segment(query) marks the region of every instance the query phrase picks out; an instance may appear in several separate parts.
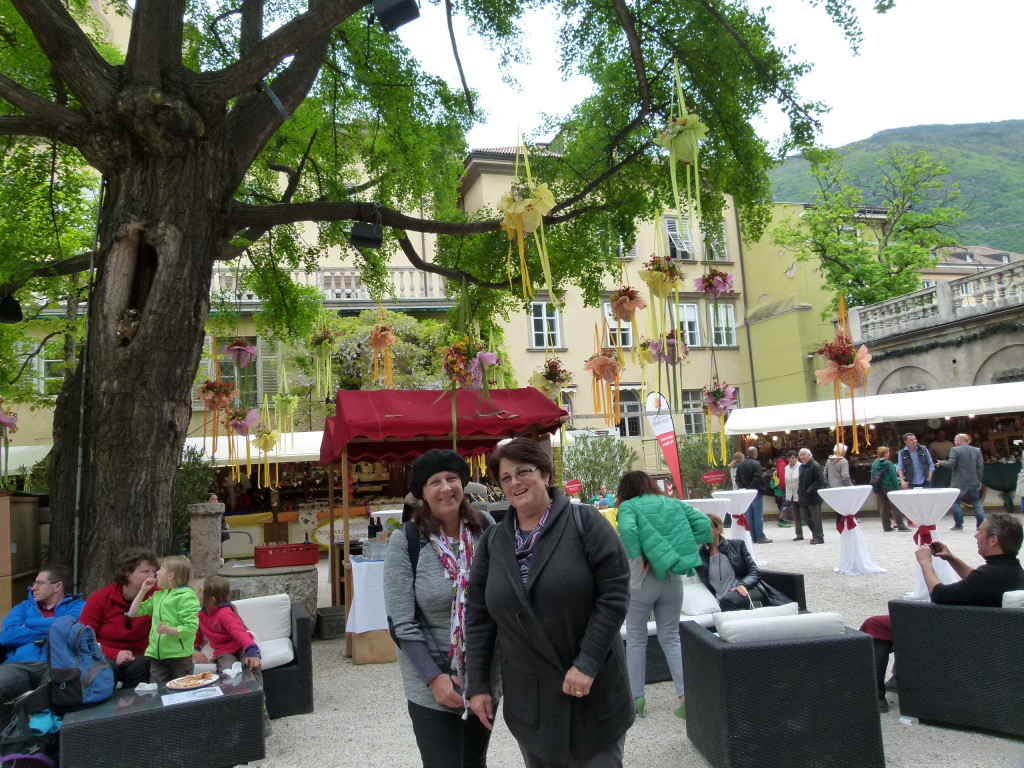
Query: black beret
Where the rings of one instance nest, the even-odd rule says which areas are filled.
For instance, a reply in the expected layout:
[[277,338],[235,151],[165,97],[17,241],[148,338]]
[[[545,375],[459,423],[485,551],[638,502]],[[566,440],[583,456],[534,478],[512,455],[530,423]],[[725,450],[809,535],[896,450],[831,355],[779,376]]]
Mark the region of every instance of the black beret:
[[458,454],[452,450],[432,449],[423,454],[413,462],[408,478],[409,490],[416,499],[423,499],[422,489],[429,478],[435,474],[444,471],[452,471],[460,476],[464,487],[469,481],[470,476],[468,463]]

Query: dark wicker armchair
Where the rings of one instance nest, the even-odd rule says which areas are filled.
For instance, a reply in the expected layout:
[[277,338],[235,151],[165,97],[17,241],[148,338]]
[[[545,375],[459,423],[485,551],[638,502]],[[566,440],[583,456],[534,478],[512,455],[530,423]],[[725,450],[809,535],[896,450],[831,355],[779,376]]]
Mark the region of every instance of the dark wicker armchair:
[[[804,579],[804,575],[800,573],[761,570],[761,577],[767,583],[795,601],[801,611],[806,610],[806,601]],[[655,636],[649,636],[646,650],[646,671],[645,682],[648,684],[669,681],[671,676],[665,656],[660,644]],[[685,623],[693,623],[688,621],[680,621],[680,628]]]
[[1000,608],[936,605],[928,602],[890,601],[889,610],[892,621],[899,700],[901,714],[938,722],[979,728],[1024,737],[1024,681],[1018,673],[1019,660],[1024,656],[1024,611]]
[[681,627],[687,706],[686,732],[691,742],[714,768],[884,768],[885,764],[874,680],[871,637],[849,628],[844,635],[771,642],[729,643],[691,621]]
[[288,664],[263,671],[265,701],[269,716],[275,718],[314,712],[312,677],[312,622],[308,612],[301,602],[292,601],[291,606],[291,618],[292,628],[291,637],[294,650],[294,659]]

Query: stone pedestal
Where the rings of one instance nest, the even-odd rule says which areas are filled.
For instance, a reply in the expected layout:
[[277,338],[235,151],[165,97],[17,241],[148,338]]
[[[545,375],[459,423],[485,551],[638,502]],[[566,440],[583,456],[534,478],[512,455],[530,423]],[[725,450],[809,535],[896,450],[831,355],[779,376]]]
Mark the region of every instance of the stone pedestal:
[[220,571],[221,549],[221,522],[225,509],[224,503],[202,503],[188,506],[190,521],[190,553],[193,569],[193,578],[197,581],[216,574]]
[[303,603],[311,617],[316,616],[318,572],[316,565],[311,565],[259,568],[252,566],[241,566],[234,564],[227,564],[220,569],[220,575],[229,579],[232,589],[231,600],[283,593],[288,594],[293,601]]

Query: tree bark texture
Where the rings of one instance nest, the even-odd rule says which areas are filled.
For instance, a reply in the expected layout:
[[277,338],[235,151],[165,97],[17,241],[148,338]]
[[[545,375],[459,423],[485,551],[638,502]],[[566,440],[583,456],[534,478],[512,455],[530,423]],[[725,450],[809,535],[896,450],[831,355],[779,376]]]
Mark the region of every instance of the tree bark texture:
[[110,179],[101,224],[101,256],[91,299],[87,343],[80,366],[58,399],[54,423],[51,549],[56,560],[75,565],[75,551],[88,554],[78,562],[78,589],[87,591],[109,582],[113,566],[125,546],[145,546],[164,554],[171,540],[171,498],[176,470],[191,414],[191,392],[203,342],[214,251],[224,239],[223,215],[232,191],[225,188],[224,153],[216,151],[217,142],[196,142],[188,153],[148,155]]

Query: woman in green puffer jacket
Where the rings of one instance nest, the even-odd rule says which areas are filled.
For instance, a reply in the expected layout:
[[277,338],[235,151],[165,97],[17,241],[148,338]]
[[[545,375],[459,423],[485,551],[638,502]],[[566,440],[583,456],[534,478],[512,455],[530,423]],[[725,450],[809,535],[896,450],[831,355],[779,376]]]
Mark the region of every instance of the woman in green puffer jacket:
[[645,705],[644,687],[646,671],[647,620],[653,611],[655,617],[659,642],[664,652],[680,703],[675,715],[685,718],[685,701],[678,625],[684,593],[680,575],[693,575],[695,567],[701,564],[699,546],[711,541],[710,523],[706,515],[678,500],[664,496],[646,471],[630,471],[621,478],[618,490],[618,530],[630,560],[630,604],[626,621],[627,630],[626,649],[629,679],[637,715],[643,718]]

